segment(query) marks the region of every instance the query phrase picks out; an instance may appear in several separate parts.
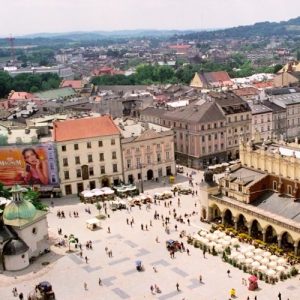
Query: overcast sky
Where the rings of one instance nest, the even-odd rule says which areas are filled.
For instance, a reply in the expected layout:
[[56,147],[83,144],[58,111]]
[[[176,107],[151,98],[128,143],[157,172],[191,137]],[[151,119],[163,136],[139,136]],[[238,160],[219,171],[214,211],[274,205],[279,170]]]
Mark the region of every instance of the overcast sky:
[[0,0],[0,36],[4,36],[9,34],[16,35],[31,33],[106,30],[135,29],[188,29],[221,28],[239,25],[252,24],[259,21],[280,21],[300,16],[300,0]]

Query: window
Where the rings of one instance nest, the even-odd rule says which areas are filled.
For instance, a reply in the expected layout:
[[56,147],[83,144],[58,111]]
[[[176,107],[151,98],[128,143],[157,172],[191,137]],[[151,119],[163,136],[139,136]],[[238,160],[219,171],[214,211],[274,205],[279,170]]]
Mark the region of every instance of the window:
[[80,164],[80,158],[81,157],[77,156],[75,158],[75,164]]
[[114,173],[118,172],[117,164],[113,164],[113,171]]
[[78,144],[74,144],[74,150],[78,150],[79,148]]
[[151,151],[150,150],[150,146],[148,144],[147,146],[147,152]]
[[245,120],[244,119],[244,116],[242,114],[241,116],[241,121]]
[[207,127],[209,130],[211,128],[210,124],[208,124]]
[[99,147],[103,147],[103,141],[98,141],[98,145]]
[[100,168],[100,172],[101,174],[105,174],[105,166],[101,166]]
[[147,164],[151,164],[151,156],[148,155],[147,158]]
[[81,169],[77,169],[76,172],[76,174],[77,178],[81,178]]
[[180,139],[183,139],[183,134],[184,133],[180,132]]
[[242,192],[242,185],[240,183],[238,186],[238,191],[241,192]]
[[111,145],[115,145],[115,139],[111,139]]
[[137,147],[135,150],[136,153],[139,153],[140,152],[140,148]]
[[68,195],[72,194],[72,186],[70,185],[65,185],[65,194]]
[[211,145],[209,145],[208,148],[208,152],[211,153],[212,149]]
[[205,136],[202,136],[202,142],[205,142]]
[[287,187],[287,193],[290,195],[292,195],[292,187],[293,186],[289,185]]
[[214,137],[215,135],[215,140],[219,139],[218,138],[218,136],[216,132],[215,134]]
[[65,152],[66,150],[66,145],[63,145],[62,147],[62,151]]
[[202,125],[201,128],[201,130],[204,130],[204,125]]
[[113,151],[112,154],[112,159],[116,159],[117,158],[116,151]]
[[223,122],[220,122],[220,126],[222,129],[223,125]]
[[231,117],[229,117],[228,120],[229,124],[231,121]]
[[221,138],[225,137],[224,136],[224,133],[223,132],[219,133],[221,134]]
[[157,162],[160,163],[161,161],[161,154],[159,153],[157,153]]
[[131,160],[129,158],[127,161],[127,168],[130,169],[131,167]]
[[211,135],[208,135],[208,141],[211,141]]
[[236,129],[235,127],[234,132],[237,133],[237,128]]
[[69,171],[64,171],[64,179],[67,180],[69,179]]
[[100,161],[104,161],[104,153],[100,153],[99,155],[99,159]]
[[221,144],[221,150],[225,149],[224,148],[224,144],[222,142]]
[[236,123],[237,121],[237,116],[234,117],[235,121]]
[[161,145],[159,144],[157,144],[157,150],[160,150],[161,149]]
[[217,123],[214,123],[214,128],[217,128]]
[[91,147],[91,142],[87,142],[87,148],[90,149]]
[[219,151],[218,150],[218,146],[219,145],[215,144],[215,152]]
[[89,176],[94,176],[94,171],[93,167],[89,167]]
[[277,181],[273,181],[273,190],[277,191]]
[[205,154],[205,147],[202,147],[202,154]]
[[89,154],[88,157],[88,163],[92,163],[93,161],[92,154]]
[[67,158],[63,158],[63,165],[64,167],[68,166],[68,159]]
[[167,151],[166,154],[166,159],[169,160],[170,158],[170,152]]
[[136,159],[137,167],[140,167],[141,163],[140,159],[138,156]]

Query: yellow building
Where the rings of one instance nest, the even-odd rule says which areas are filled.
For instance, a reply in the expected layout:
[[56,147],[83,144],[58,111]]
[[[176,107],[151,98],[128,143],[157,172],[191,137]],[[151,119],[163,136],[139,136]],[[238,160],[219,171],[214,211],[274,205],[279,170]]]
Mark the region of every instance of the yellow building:
[[245,232],[254,238],[270,243],[274,243],[288,251],[292,251],[299,256],[300,242],[300,205],[299,201],[300,197],[299,181],[300,175],[300,148],[298,144],[271,144],[267,145],[263,144],[254,144],[250,142],[240,144],[240,155],[241,163],[233,167],[220,179],[218,185],[213,179],[213,174],[206,172],[205,179],[200,186],[201,212],[202,218],[212,221],[220,222],[227,226],[233,227],[240,232]]

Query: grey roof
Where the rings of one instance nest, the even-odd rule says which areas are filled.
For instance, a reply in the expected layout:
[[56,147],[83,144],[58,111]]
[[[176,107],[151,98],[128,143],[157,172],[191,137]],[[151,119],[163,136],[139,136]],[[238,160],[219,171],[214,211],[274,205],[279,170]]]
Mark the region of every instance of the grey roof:
[[142,115],[147,115],[160,117],[166,113],[168,111],[164,109],[161,109],[153,107],[148,107],[146,108],[139,113]]
[[255,104],[249,103],[249,105],[251,109],[253,115],[259,114],[268,113],[272,112],[272,108],[271,110],[269,107],[262,104]]
[[263,104],[268,107],[273,111],[273,113],[285,112],[285,108],[282,107],[274,103],[269,101],[270,100],[267,100],[263,101]]
[[183,121],[195,123],[204,123],[218,121],[224,121],[226,120],[222,112],[219,108],[216,103],[209,101],[203,101],[202,103],[194,104],[188,106],[184,108],[179,109],[172,111],[165,112],[165,118],[170,119],[176,121]]
[[300,203],[293,200],[293,198],[285,196],[279,196],[279,194],[271,191],[265,193],[258,199],[253,203],[254,206],[278,215],[297,222],[300,222]]
[[232,181],[239,179],[244,182],[244,185],[246,185],[250,183],[251,182],[262,179],[262,178],[267,176],[267,174],[250,169],[242,167],[230,173],[230,177]]
[[3,250],[3,254],[6,255],[16,255],[25,253],[29,248],[27,244],[23,241],[20,239],[12,239],[4,245]]
[[2,243],[6,241],[15,237],[15,235],[8,229],[10,228],[4,225],[0,225],[0,243]]
[[290,88],[292,87],[285,87],[283,88],[278,88],[266,89],[265,91],[267,95],[283,95],[287,94],[298,93],[300,92],[300,88],[296,87]]

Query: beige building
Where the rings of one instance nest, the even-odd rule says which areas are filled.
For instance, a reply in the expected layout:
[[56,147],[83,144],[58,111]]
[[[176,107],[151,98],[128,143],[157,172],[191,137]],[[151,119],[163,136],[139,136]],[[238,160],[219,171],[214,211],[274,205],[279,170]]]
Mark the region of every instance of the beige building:
[[202,218],[212,221],[220,222],[226,226],[235,228],[239,232],[244,232],[255,238],[271,244],[276,244],[287,252],[292,252],[299,256],[300,244],[300,205],[298,201],[300,198],[300,189],[298,181],[300,177],[300,147],[298,143],[290,144],[253,144],[250,142],[240,144],[240,157],[241,163],[235,166],[220,179],[218,185],[213,179],[213,175],[207,171],[205,175],[205,181],[200,184],[200,195],[202,208],[201,212]]
[[123,161],[124,182],[129,183],[135,183],[143,181],[160,179],[163,177],[175,174],[175,166],[174,143],[173,130],[155,124],[138,122],[131,119],[124,120],[118,119],[114,120],[120,129],[122,137],[121,142]]
[[86,189],[92,189],[113,184],[118,184],[120,180],[123,180],[122,171],[122,162],[120,138],[120,131],[109,116],[103,116],[101,117],[96,117],[77,119],[71,119],[64,121],[54,122],[53,138],[57,146],[57,152],[59,167],[60,184],[63,195],[73,194],[77,194]]

